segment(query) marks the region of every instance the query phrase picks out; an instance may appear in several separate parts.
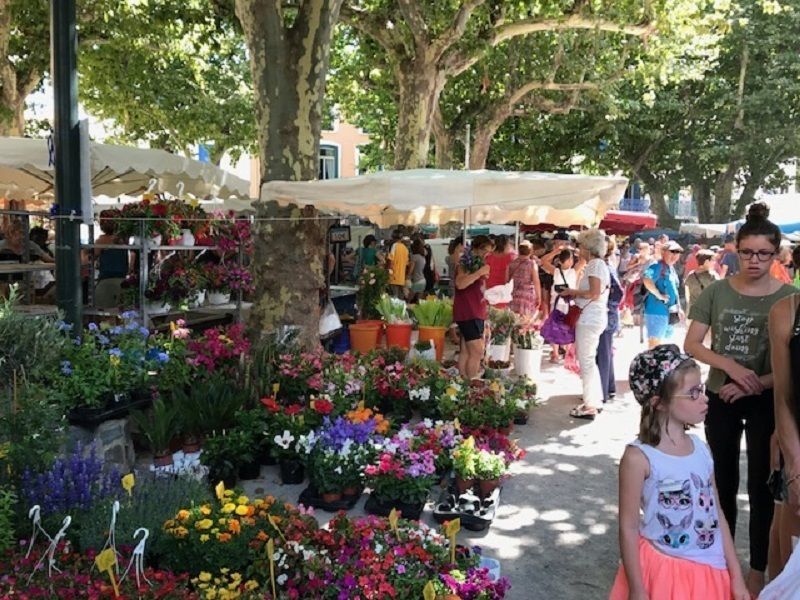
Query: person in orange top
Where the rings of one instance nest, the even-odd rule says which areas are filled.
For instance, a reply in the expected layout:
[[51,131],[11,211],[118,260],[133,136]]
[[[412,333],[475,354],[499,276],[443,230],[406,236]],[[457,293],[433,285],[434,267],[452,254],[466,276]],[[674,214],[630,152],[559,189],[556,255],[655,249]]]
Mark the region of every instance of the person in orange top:
[[393,242],[387,258],[387,267],[389,271],[389,284],[390,294],[398,298],[405,299],[407,294],[406,281],[409,262],[409,253],[408,249],[401,239],[401,234],[400,230],[394,230],[392,237]]
[[782,246],[779,251],[778,256],[774,259],[770,269],[770,275],[783,283],[792,285],[793,281],[789,271],[788,266],[791,265],[792,257],[791,249],[787,246]]

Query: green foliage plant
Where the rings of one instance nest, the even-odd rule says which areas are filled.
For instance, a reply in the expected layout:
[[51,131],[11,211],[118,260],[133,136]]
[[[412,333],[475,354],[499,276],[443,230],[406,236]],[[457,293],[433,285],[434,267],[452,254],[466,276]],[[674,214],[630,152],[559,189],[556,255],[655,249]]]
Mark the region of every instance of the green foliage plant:
[[166,402],[160,397],[153,401],[152,409],[148,411],[131,411],[131,417],[147,440],[153,453],[157,456],[165,454],[169,449],[170,442],[179,429],[178,410],[175,404]]
[[516,317],[514,313],[507,309],[502,309],[490,308],[489,313],[489,318],[491,330],[491,343],[498,345],[505,344],[511,337],[516,321]]
[[476,473],[478,452],[475,446],[475,442],[474,438],[470,436],[462,441],[452,452],[453,466],[454,473],[459,477],[465,480],[475,479]]
[[453,305],[451,300],[447,299],[429,298],[430,299],[420,300],[417,304],[412,306],[412,312],[419,326],[432,327],[449,327],[453,319]]
[[172,516],[180,507],[199,505],[210,500],[210,493],[207,485],[193,476],[187,475],[164,477],[149,474],[136,476],[135,483],[130,495],[124,493],[118,498],[111,498],[96,503],[89,509],[73,516],[74,524],[68,531],[68,535],[81,552],[101,550],[106,540],[112,505],[115,499],[120,501],[120,510],[117,515],[116,528],[117,544],[134,544],[133,534],[138,527],[146,527],[150,534],[145,549],[145,557],[148,562],[158,554],[164,532],[163,523]]
[[410,321],[407,312],[407,305],[405,301],[397,298],[391,297],[387,294],[382,294],[375,305],[377,311],[383,320],[388,324],[409,323]]
[[15,526],[16,522],[15,507],[17,499],[14,489],[10,486],[0,490],[0,553],[10,550],[14,545],[15,541]]
[[216,432],[205,441],[200,458],[201,464],[209,468],[209,478],[211,482],[221,480],[236,480],[241,466],[251,463],[255,460],[255,444],[253,439],[247,431],[237,429]]

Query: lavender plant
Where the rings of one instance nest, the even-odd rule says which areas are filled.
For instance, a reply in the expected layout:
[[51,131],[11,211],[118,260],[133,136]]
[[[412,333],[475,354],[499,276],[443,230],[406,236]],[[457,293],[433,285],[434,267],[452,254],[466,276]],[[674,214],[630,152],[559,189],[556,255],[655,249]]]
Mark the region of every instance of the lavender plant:
[[63,515],[70,512],[90,509],[94,503],[118,493],[121,489],[121,478],[117,468],[104,472],[102,460],[97,457],[95,445],[90,446],[87,453],[83,445],[77,444],[69,456],[57,458],[47,471],[37,473],[27,470],[23,472],[20,490],[20,497],[27,508],[37,503],[41,508],[42,517]]

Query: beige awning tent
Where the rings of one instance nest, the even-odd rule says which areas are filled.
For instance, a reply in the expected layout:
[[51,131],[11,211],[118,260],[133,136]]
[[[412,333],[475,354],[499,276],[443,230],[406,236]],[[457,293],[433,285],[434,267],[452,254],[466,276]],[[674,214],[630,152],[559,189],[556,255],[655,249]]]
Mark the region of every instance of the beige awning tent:
[[282,204],[313,205],[321,210],[332,211],[343,215],[352,214],[367,218],[382,228],[397,224],[443,223],[463,220],[466,209],[468,222],[493,222],[518,221],[529,224],[548,223],[558,226],[597,224],[608,209],[618,202],[627,186],[626,178],[526,172],[460,171],[418,169],[405,171],[388,171],[350,178],[302,182],[274,181],[263,184],[261,192],[261,201],[275,200]]
[[[155,149],[144,149],[90,142],[90,174],[93,196],[139,195],[148,188],[151,178],[156,180],[154,191],[177,195],[180,189],[178,184],[183,183],[185,193],[189,193],[199,198],[212,197],[225,199],[232,196],[249,198],[249,182],[213,165]],[[28,199],[53,195],[54,169],[48,140],[6,137],[0,139],[0,196],[10,199]]]

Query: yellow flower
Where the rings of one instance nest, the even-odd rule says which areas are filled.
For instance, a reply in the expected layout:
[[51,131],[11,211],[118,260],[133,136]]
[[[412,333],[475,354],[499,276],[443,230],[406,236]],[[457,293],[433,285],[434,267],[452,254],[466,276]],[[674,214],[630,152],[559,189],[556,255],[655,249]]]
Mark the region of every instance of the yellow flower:
[[168,519],[170,520],[165,521],[164,526],[163,524],[164,529],[169,529],[174,527],[175,525],[175,521],[172,519]]
[[121,483],[123,488],[128,492],[129,496],[132,496],[132,490],[135,484],[135,478],[133,473],[130,473],[122,477]]
[[219,569],[220,571],[220,573],[225,574],[229,573],[230,569],[226,567],[223,567]]
[[188,531],[185,527],[181,526],[181,527],[176,528],[175,533],[178,537],[185,537],[188,535]]
[[184,509],[182,509],[178,512],[177,516],[177,520],[184,521],[189,518],[190,514],[189,510]]
[[248,580],[245,584],[245,588],[247,591],[251,591],[258,588],[260,584],[257,581],[253,580]]
[[213,521],[210,519],[205,519],[198,521],[194,524],[197,529],[205,530],[203,529],[208,529],[213,526]]
[[212,512],[211,508],[207,505],[204,505],[200,507],[200,511],[202,515],[207,516],[211,514]]
[[110,355],[109,359],[112,366],[115,367],[119,366],[120,362],[120,358],[118,356],[114,355]]
[[249,510],[248,506],[242,505],[238,505],[235,510],[235,513],[240,516],[244,516],[248,514]]
[[203,582],[207,582],[211,580],[212,576],[209,572],[201,571],[198,577],[199,580]]
[[217,498],[221,501],[223,498],[225,494],[225,488],[224,483],[225,482],[221,481],[215,486],[215,493]]
[[203,543],[207,542],[210,539],[208,534],[201,534],[200,537],[200,542]]
[[229,489],[224,491],[224,496],[229,498],[233,496],[234,492],[234,491]]
[[237,504],[244,505],[249,503],[249,498],[246,496],[242,495],[237,498]]
[[218,524],[223,526],[227,524],[227,519],[225,518],[221,518],[219,519],[218,520]]
[[221,512],[225,513],[229,513],[233,512],[236,508],[235,504],[231,502],[227,503],[222,507]]
[[241,578],[241,574],[237,572],[235,572],[231,574],[231,576],[232,580],[237,581],[239,581]]

